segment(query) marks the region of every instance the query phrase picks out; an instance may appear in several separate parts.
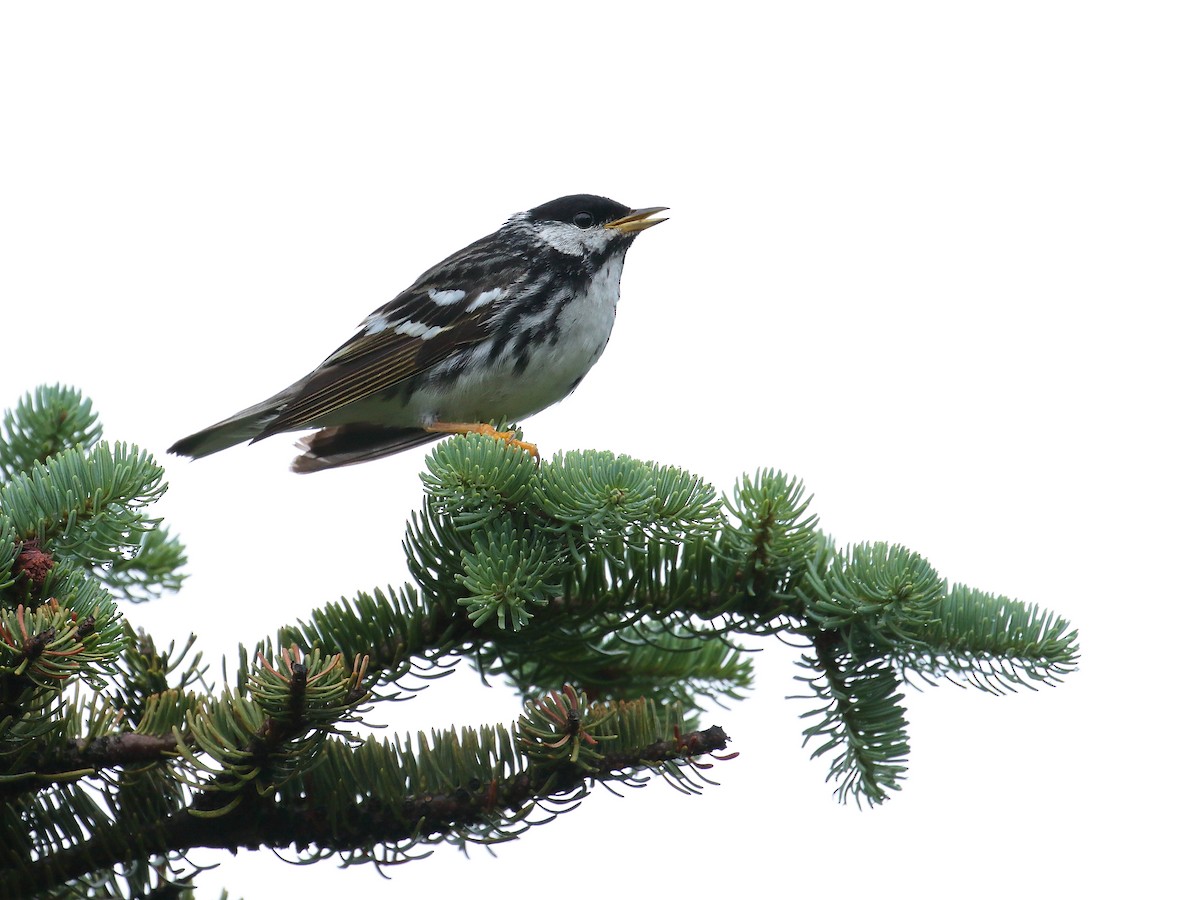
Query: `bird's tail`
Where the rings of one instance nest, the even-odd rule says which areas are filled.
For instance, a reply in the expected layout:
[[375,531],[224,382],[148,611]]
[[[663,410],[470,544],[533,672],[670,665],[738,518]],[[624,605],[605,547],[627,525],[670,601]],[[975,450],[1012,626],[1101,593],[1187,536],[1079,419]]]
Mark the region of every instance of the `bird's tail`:
[[281,395],[276,396],[246,409],[176,442],[167,449],[169,453],[196,458],[204,457],[241,443],[254,440],[278,417],[281,407]]
[[308,473],[365,462],[394,454],[442,438],[443,434],[429,432],[422,428],[392,428],[360,424],[349,424],[322,429],[301,439],[296,445],[305,452],[293,461],[291,469],[298,473]]

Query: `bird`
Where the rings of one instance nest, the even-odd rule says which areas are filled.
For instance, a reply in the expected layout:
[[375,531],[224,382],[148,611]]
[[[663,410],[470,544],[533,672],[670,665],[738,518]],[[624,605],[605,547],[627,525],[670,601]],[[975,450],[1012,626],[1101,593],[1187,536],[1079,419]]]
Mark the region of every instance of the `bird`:
[[426,271],[413,284],[364,319],[355,334],[304,377],[270,397],[173,444],[167,452],[196,459],[282,433],[318,429],[300,439],[292,471],[308,473],[379,459],[449,435],[477,433],[507,442],[538,458],[537,446],[491,424],[513,423],[556,403],[574,391],[605,350],[614,323],[625,256],[637,234],[664,221],[667,207],[630,208],[602,196],[580,193],[555,199],[509,217],[495,232],[475,241]]

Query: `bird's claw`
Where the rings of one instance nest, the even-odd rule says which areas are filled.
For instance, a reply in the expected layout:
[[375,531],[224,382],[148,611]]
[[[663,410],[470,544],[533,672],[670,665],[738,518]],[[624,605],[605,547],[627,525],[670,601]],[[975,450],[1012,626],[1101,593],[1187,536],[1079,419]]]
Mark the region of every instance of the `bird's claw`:
[[516,431],[499,431],[490,425],[484,424],[478,433],[495,438],[530,454],[536,464],[540,464],[540,455],[536,445],[516,438]]
[[516,431],[500,431],[487,423],[458,423],[436,422],[426,426],[426,431],[456,434],[478,434],[500,440],[530,454],[536,464],[540,464],[540,456],[536,445],[516,438]]

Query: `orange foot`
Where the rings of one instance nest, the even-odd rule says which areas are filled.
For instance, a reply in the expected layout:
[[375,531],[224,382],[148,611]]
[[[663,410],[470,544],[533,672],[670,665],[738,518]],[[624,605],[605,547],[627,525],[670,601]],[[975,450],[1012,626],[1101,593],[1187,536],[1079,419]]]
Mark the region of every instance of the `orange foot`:
[[474,433],[495,438],[529,453],[536,463],[540,461],[538,449],[535,444],[516,439],[514,431],[498,431],[488,423],[470,423],[436,422],[424,427],[426,431],[438,433],[459,434],[467,434]]

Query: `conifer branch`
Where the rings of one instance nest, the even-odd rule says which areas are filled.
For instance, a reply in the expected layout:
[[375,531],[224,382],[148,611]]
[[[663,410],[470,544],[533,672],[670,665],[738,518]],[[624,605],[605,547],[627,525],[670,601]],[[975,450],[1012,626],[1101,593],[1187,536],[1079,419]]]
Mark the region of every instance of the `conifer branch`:
[[[353,855],[373,847],[413,848],[422,840],[442,840],[446,831],[492,827],[499,812],[527,810],[535,800],[575,797],[592,782],[620,778],[632,767],[688,761],[726,749],[728,738],[719,727],[714,727],[597,758],[594,767],[566,766],[517,773],[511,777],[476,786],[390,799],[366,798],[335,817],[325,814],[318,802],[281,804],[263,802],[246,804],[235,817],[198,816],[185,809],[172,814],[146,834],[139,849],[144,853],[167,856],[176,851],[198,848],[236,850],[266,847],[281,849],[318,847],[330,852]],[[6,885],[12,896],[26,896],[127,860],[113,853],[121,844],[114,834],[104,833],[20,872]]]
[[132,732],[121,732],[91,739],[79,738],[53,743],[46,742],[40,750],[35,749],[24,760],[25,774],[0,783],[0,802],[11,796],[30,789],[32,785],[71,781],[94,775],[107,769],[157,762],[177,754],[177,738],[173,735],[149,735]]
[[[534,809],[553,814],[575,807],[594,784],[659,777],[687,794],[698,792],[728,739],[720,728],[700,725],[700,699],[735,700],[750,688],[751,662],[738,637],[774,635],[799,648],[811,708],[803,737],[829,764],[837,798],[875,805],[900,788],[909,747],[901,686],[910,679],[974,685],[992,693],[1059,682],[1078,663],[1078,636],[1066,620],[1036,606],[947,582],[926,559],[904,547],[868,542],[841,550],[818,527],[802,482],[772,470],[744,477],[726,499],[691,472],[599,451],[573,451],[535,465],[527,454],[479,434],[448,439],[429,455],[424,507],[413,515],[403,545],[413,584],[381,588],[330,604],[241,653],[229,684],[213,688],[191,642],[162,651],[125,621],[117,601],[151,599],[180,585],[185,551],[146,510],[165,488],[158,464],[138,448],[103,443],[91,404],[71,389],[53,387],[21,400],[0,429],[0,856],[6,893],[58,895],[57,885],[83,878],[145,895],[192,847],[294,847],[304,861],[338,853],[348,862],[396,863],[419,857],[436,843],[496,843],[531,829]],[[452,729],[381,741],[356,730],[367,704],[410,696],[414,679],[435,679],[462,660],[517,687],[526,703],[517,726]]]

